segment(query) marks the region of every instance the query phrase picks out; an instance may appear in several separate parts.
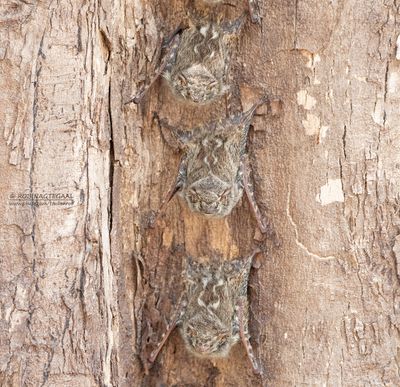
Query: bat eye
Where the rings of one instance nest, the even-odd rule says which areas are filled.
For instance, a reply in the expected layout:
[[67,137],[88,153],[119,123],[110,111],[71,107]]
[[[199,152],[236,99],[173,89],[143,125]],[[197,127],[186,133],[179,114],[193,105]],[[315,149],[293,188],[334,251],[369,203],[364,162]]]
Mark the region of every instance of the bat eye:
[[181,74],[178,77],[179,83],[180,81],[181,86],[186,86],[187,84],[188,83],[186,78]]

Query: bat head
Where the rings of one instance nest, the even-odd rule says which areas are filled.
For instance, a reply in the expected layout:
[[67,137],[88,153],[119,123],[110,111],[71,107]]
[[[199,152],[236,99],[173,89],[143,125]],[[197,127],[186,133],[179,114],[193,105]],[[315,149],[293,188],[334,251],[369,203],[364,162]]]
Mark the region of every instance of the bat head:
[[231,336],[231,327],[224,326],[217,317],[207,316],[202,315],[197,315],[191,320],[182,326],[182,334],[185,340],[188,350],[198,356],[211,357],[223,357],[228,354],[233,343]]
[[242,194],[242,189],[236,184],[228,184],[212,175],[195,182],[182,193],[189,207],[192,211],[197,212],[209,217],[223,217],[229,214],[240,198]]
[[208,68],[201,64],[194,64],[174,76],[171,80],[172,87],[176,94],[185,99],[195,103],[203,104],[212,101],[227,91],[227,87],[223,84],[222,80],[217,78],[210,72]]

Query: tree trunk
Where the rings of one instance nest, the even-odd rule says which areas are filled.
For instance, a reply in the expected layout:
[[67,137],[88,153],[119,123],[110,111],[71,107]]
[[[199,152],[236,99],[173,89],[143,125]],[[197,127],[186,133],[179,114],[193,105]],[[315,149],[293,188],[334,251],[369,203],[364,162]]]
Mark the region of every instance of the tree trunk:
[[[1,160],[1,299],[0,384],[6,386],[173,386],[303,386],[400,386],[399,360],[400,296],[398,261],[400,257],[400,26],[398,1],[346,0],[317,2],[260,0],[262,25],[247,22],[241,35],[233,73],[240,90],[242,108],[246,109],[265,92],[282,102],[273,104],[254,119],[248,145],[257,202],[275,229],[276,239],[261,237],[245,197],[223,220],[209,220],[193,214],[180,199],[174,197],[156,228],[149,228],[149,222],[175,179],[180,155],[167,144],[153,115],[154,111],[174,125],[189,128],[226,115],[225,99],[204,107],[189,106],[177,100],[161,80],[155,83],[140,105],[124,104],[153,73],[158,59],[161,38],[169,35],[187,16],[182,1],[34,1],[3,0],[0,6],[0,79]],[[154,364],[145,374],[144,361],[166,328],[183,287],[181,274],[187,255],[206,261],[216,254],[228,260],[249,255],[256,240],[263,248],[260,268],[252,271],[250,282],[250,329],[252,345],[266,372],[262,378],[253,374],[242,344],[235,345],[227,359],[209,360],[197,359],[187,352],[178,331],[173,332]],[[217,9],[226,19],[233,19],[243,13],[247,2],[238,0]]]

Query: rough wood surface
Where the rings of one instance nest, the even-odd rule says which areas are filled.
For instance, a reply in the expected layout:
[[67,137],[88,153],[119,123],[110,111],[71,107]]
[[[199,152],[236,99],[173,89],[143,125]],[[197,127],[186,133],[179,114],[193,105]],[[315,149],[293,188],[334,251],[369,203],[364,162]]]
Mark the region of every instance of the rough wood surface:
[[[147,226],[174,180],[180,157],[166,142],[152,112],[183,128],[226,115],[225,98],[207,107],[188,106],[176,100],[160,79],[139,106],[125,103],[152,73],[158,58],[160,39],[170,34],[187,17],[182,0],[31,1],[3,0],[0,6],[0,124],[1,128],[0,233],[0,384],[7,386],[165,386],[300,386],[399,386],[400,240],[400,28],[398,0],[289,1],[260,0],[261,27],[248,21],[242,33],[233,73],[241,92],[241,108],[246,109],[265,91],[278,100],[254,119],[248,147],[258,203],[276,231],[276,240],[261,237],[244,197],[229,217],[210,221],[190,212],[180,199],[174,198],[156,229]],[[189,356],[177,331],[173,333],[147,376],[142,361],[161,336],[182,288],[181,273],[186,253],[206,261],[214,254],[231,259],[249,254],[256,238],[264,250],[260,268],[252,271],[250,293],[250,331],[255,352],[267,371],[263,379],[253,375],[242,344],[235,346],[227,359],[208,361]],[[72,193],[74,205],[17,206],[9,204],[12,193]],[[246,9],[246,1],[236,0],[218,9],[225,18],[234,19]]]

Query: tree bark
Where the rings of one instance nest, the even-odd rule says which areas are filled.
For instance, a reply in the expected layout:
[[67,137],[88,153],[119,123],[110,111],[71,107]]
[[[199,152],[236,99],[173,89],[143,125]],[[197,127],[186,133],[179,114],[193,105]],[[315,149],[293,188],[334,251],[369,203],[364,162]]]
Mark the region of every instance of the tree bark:
[[[176,126],[190,128],[226,115],[225,99],[204,107],[188,106],[174,98],[162,80],[155,83],[140,105],[125,104],[156,68],[161,38],[169,35],[187,16],[183,1],[117,0],[59,2],[47,0],[31,2],[4,0],[0,6],[0,119],[3,135],[0,143],[1,167],[1,299],[0,384],[7,386],[189,386],[370,386],[400,386],[399,362],[400,296],[400,134],[400,4],[395,0],[282,1],[260,0],[261,26],[247,22],[241,35],[233,73],[240,92],[242,109],[246,109],[260,96],[267,93],[276,101],[254,119],[248,145],[257,202],[275,229],[276,240],[261,237],[246,200],[242,199],[228,218],[208,220],[191,213],[182,201],[174,197],[156,228],[147,226],[175,178],[181,155],[169,146],[153,116],[154,112]],[[182,271],[187,255],[206,261],[217,255],[227,260],[249,255],[255,242],[263,247],[260,269],[253,269],[250,282],[250,330],[253,346],[266,371],[262,378],[253,374],[242,344],[235,345],[227,359],[201,360],[189,354],[176,330],[146,375],[143,362],[163,333],[182,290]],[[247,2],[238,0],[217,9],[226,20],[242,15]],[[49,194],[71,195],[72,201],[49,199]]]

